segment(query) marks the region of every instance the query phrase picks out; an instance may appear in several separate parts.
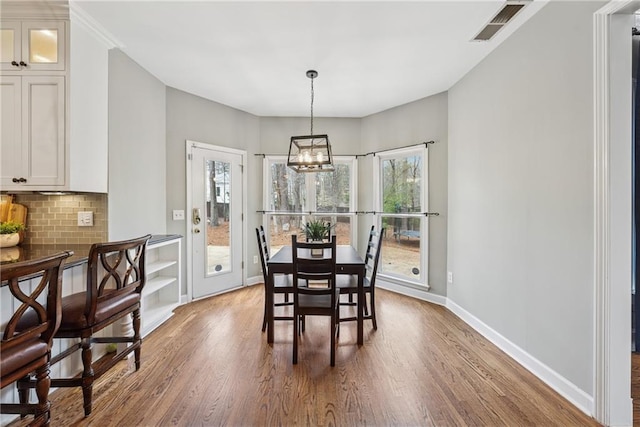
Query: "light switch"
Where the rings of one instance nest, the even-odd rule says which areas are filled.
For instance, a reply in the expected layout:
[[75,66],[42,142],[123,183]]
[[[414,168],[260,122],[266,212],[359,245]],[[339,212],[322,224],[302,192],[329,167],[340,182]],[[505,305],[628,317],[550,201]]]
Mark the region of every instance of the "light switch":
[[172,215],[172,217],[174,221],[179,220],[184,220],[185,218],[185,214],[184,210],[173,210]]
[[93,212],[91,211],[79,211],[77,215],[78,221],[78,226],[82,227],[85,226],[92,226],[94,225],[93,220]]

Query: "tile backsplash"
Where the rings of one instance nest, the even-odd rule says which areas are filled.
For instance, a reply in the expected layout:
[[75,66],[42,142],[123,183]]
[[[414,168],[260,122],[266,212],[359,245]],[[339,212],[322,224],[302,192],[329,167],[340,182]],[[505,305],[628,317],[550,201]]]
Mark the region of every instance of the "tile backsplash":
[[[13,196],[13,202],[27,206],[27,229],[24,244],[36,245],[41,244],[89,244],[101,241],[106,241],[108,236],[107,219],[107,194],[85,193],[83,194],[59,195],[25,194],[17,194]],[[78,226],[78,214],[81,210],[93,212],[93,226]]]

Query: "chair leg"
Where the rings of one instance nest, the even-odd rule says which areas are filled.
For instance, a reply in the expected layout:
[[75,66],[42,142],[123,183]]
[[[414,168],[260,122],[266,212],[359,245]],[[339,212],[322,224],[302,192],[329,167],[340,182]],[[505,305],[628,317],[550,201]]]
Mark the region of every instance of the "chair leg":
[[294,315],[293,328],[293,364],[297,364],[298,348],[298,332],[299,334],[298,327],[299,317],[294,311]]
[[141,345],[142,345],[140,332],[141,320],[140,315],[140,311],[141,310],[137,309],[133,311],[133,320],[134,340],[133,344],[139,345],[134,349],[134,353],[135,367],[136,371],[140,369],[141,363]]
[[264,310],[263,317],[262,332],[264,332],[266,331],[267,323],[267,288],[265,283],[264,288],[264,292],[265,290],[264,297]]
[[[29,404],[30,387],[29,386],[30,376],[24,376],[18,383],[18,388],[19,404]],[[20,417],[24,419],[24,416]]]
[[82,358],[84,369],[82,377],[82,387],[85,417],[91,414],[92,406],[92,387],[94,376],[94,372],[92,366],[92,346],[91,337],[83,338],[81,342],[82,354]]
[[50,415],[50,403],[48,400],[48,396],[51,384],[49,363],[46,363],[45,365],[37,369],[35,377],[36,381],[35,389],[38,402],[34,417],[34,421],[39,418],[44,421],[44,425],[49,425]]
[[265,333],[267,324],[266,311],[266,305],[265,305],[263,317],[262,330],[263,333],[264,331]]
[[364,315],[367,316],[369,315],[368,306],[367,304],[366,293],[365,296],[363,303],[364,309]]
[[330,359],[330,366],[335,366],[335,356],[336,334],[336,325],[337,321],[335,313],[331,317],[331,338]]
[[372,287],[370,294],[371,312],[371,316],[374,330],[377,330],[377,325],[375,309],[375,293],[373,288]]

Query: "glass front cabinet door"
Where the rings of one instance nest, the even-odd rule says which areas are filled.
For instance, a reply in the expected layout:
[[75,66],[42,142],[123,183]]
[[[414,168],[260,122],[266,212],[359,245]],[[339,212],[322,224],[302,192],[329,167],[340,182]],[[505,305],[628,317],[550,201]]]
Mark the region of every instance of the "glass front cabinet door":
[[65,67],[65,21],[2,21],[0,25],[0,65],[2,70],[23,72],[32,71],[63,71]]

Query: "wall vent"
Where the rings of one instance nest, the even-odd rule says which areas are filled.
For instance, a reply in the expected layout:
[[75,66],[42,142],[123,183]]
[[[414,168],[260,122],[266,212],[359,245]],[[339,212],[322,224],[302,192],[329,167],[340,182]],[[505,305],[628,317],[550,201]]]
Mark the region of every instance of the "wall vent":
[[488,41],[514,17],[521,9],[525,7],[530,0],[524,0],[526,1],[514,2],[507,2],[488,23],[473,39],[475,41]]

